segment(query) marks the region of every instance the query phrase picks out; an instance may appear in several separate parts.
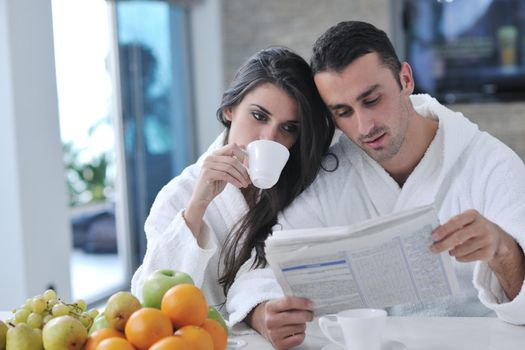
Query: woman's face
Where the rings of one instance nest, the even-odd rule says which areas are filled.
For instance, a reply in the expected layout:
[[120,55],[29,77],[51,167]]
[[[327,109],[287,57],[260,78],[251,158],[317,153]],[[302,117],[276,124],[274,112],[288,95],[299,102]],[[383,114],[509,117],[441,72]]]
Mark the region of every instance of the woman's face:
[[239,105],[226,109],[224,113],[226,119],[231,122],[228,143],[235,143],[240,146],[247,146],[251,141],[263,139],[279,142],[288,148],[292,147],[296,141],[299,133],[300,127],[298,116],[298,110],[296,102],[287,94],[281,89],[270,83],[266,83],[257,87],[246,95]]

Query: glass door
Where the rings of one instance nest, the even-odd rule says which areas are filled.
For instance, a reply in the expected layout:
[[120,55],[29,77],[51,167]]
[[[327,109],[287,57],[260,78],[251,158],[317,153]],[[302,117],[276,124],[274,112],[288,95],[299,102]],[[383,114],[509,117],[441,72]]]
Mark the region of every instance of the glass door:
[[126,212],[131,242],[131,263],[133,272],[142,262],[146,247],[146,240],[143,227],[150,208],[158,192],[171,179],[182,171],[194,157],[195,142],[191,114],[191,99],[189,45],[188,40],[188,10],[183,7],[159,1],[116,1],[115,6],[116,32],[120,97],[120,134],[122,145],[125,175],[125,187],[127,208]]
[[53,14],[61,135],[64,147],[64,158],[70,203],[73,240],[71,260],[72,299],[84,299],[90,304],[103,300],[115,291],[128,289],[132,274],[142,261],[146,246],[143,228],[146,217],[158,191],[194,159],[195,142],[191,114],[191,97],[187,9],[161,1],[53,0]]
[[128,278],[125,265],[120,257],[122,253],[121,248],[117,243],[117,235],[115,215],[115,140],[111,108],[114,98],[110,73],[107,66],[111,45],[111,27],[109,21],[108,3],[104,0],[53,0],[52,4],[60,125],[70,209],[70,220],[72,229],[71,278],[73,300],[83,299],[91,303],[103,298],[115,290],[123,288]]

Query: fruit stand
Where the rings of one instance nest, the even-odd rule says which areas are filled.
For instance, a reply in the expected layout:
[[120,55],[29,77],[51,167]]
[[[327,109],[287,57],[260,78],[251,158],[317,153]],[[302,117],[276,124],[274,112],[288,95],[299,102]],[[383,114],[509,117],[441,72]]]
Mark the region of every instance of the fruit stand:
[[145,282],[143,292],[146,297],[142,301],[128,291],[121,291],[111,295],[102,313],[95,309],[88,310],[85,301],[80,300],[70,303],[61,299],[54,290],[46,290],[41,294],[28,299],[23,305],[11,312],[0,312],[0,350],[65,350],[182,350],[192,348],[202,350],[227,350],[228,329],[222,316],[213,306],[209,306],[203,293],[194,283],[189,275],[171,270],[159,270],[151,275]]

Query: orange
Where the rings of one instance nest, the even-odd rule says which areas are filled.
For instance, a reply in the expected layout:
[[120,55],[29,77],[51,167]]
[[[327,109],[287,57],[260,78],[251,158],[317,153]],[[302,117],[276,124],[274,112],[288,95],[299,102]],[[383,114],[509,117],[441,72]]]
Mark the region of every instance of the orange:
[[194,350],[214,350],[214,346],[212,337],[207,331],[200,327],[191,325],[182,327],[175,332],[175,336],[180,336],[193,346]]
[[172,335],[173,331],[172,325],[169,318],[163,313],[160,310],[152,308],[142,308],[133,313],[128,320],[125,326],[125,334],[128,341],[140,350],[145,350],[162,338]]
[[110,338],[118,337],[119,338],[125,338],[123,334],[115,329],[109,328],[103,328],[96,331],[89,336],[84,348],[84,350],[95,350],[99,344],[104,340]]
[[184,326],[191,325],[200,326],[207,317],[208,311],[208,306],[203,293],[198,287],[190,284],[179,284],[169,289],[164,295],[161,302],[161,311],[168,315],[173,325],[176,329]]
[[160,340],[151,346],[148,350],[193,350],[193,348],[186,340],[179,336],[170,336]]
[[96,348],[96,350],[135,350],[135,349],[127,340],[123,338],[114,337],[112,338],[108,338],[101,341]]
[[221,324],[215,320],[211,319],[206,319],[201,327],[209,333],[212,338],[214,346],[214,350],[225,350],[227,346],[227,334],[225,330]]

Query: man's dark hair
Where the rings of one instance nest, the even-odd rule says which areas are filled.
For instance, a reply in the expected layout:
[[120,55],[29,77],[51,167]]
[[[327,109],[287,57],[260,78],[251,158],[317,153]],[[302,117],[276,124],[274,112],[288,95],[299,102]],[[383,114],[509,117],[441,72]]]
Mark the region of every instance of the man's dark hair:
[[382,64],[390,70],[401,88],[399,76],[401,64],[392,44],[385,32],[366,22],[354,21],[345,21],[333,26],[317,39],[313,47],[313,52],[310,64],[314,75],[323,71],[330,71],[341,72],[350,64],[357,59],[369,53],[377,53]]

